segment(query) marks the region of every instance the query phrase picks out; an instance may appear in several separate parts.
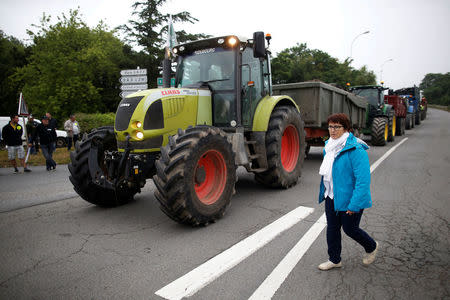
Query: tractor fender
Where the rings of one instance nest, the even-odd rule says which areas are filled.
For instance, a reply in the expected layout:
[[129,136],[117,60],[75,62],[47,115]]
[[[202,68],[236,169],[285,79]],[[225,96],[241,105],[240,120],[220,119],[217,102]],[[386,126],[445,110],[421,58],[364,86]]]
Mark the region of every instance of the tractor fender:
[[255,111],[255,114],[253,120],[253,125],[252,130],[255,131],[263,131],[263,132],[267,131],[270,118],[272,112],[276,106],[283,105],[294,106],[300,113],[300,110],[298,106],[292,98],[288,96],[283,95],[271,96],[267,95],[260,101]]
[[393,108],[393,106],[389,104],[385,104],[387,105],[384,105],[383,113],[387,116],[388,116],[390,112]]

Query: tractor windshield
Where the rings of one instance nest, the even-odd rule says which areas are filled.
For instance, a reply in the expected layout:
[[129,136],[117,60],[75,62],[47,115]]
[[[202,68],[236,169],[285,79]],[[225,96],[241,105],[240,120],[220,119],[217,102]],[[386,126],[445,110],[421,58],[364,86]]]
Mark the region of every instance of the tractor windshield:
[[372,88],[368,88],[370,89],[353,89],[352,92],[353,93],[359,96],[364,97],[368,100],[369,104],[376,106],[378,106],[379,102],[379,93],[378,89]]
[[232,90],[235,86],[235,64],[234,51],[231,49],[226,49],[219,47],[213,48],[198,50],[185,56],[179,56],[178,69],[176,77],[176,87],[187,87],[198,88],[206,84],[212,91],[223,90]]

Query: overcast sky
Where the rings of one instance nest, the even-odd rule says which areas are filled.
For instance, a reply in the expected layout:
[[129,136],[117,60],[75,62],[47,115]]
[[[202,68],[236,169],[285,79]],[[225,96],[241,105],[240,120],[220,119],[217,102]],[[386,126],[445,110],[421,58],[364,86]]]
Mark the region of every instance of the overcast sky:
[[[175,30],[184,29],[195,34],[201,32],[215,36],[229,34],[251,37],[254,31],[263,31],[272,35],[271,49],[275,53],[299,43],[307,43],[309,48],[322,50],[342,61],[349,57],[352,49],[353,66],[358,68],[364,65],[375,72],[379,82],[381,76],[386,85],[395,89],[419,84],[426,73],[450,73],[450,0],[376,0],[324,0],[308,1],[262,0],[256,1],[234,0],[218,1],[184,0],[168,0],[161,10],[175,13],[185,10],[200,21],[195,25],[175,23]],[[30,24],[38,24],[43,12],[52,16],[54,21],[61,13],[79,7],[85,21],[92,27],[103,19],[111,28],[126,23],[131,17],[133,0],[0,0],[0,28],[8,35],[12,35],[23,40],[27,38],[26,29],[31,28]],[[356,37],[367,30],[371,33]]]

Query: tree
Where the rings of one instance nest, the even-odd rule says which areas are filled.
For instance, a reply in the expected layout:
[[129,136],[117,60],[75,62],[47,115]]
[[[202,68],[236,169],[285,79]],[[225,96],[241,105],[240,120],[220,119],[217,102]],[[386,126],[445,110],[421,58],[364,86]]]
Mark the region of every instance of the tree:
[[22,67],[26,64],[27,50],[23,43],[14,37],[5,35],[1,29],[0,32],[0,110],[2,115],[9,115],[13,113],[17,113],[18,105],[18,101],[20,90],[20,84],[14,82],[10,77],[16,70],[16,68]]
[[[151,86],[156,86],[157,77],[159,77],[159,67],[164,57],[164,50],[165,38],[167,31],[167,24],[170,14],[162,14],[159,10],[167,0],[146,0],[148,1],[136,2],[132,6],[134,10],[133,15],[137,17],[137,20],[129,20],[129,25],[123,25],[118,27],[129,36],[125,40],[135,43],[144,48],[136,56],[138,62],[142,63],[141,67],[145,67],[147,69],[149,84]],[[190,34],[182,30],[176,32],[178,42],[182,43],[208,37],[206,34]],[[199,20],[191,16],[189,12],[184,11],[172,15],[172,19],[174,23],[179,22],[185,22],[194,23]]]
[[29,29],[28,34],[33,40],[27,65],[17,70],[13,77],[15,81],[23,83],[23,93],[30,109],[40,114],[50,110],[57,118],[65,118],[72,112],[106,112],[115,110],[120,99],[118,86],[121,67],[132,64],[130,57],[125,54],[129,49],[101,22],[94,28],[89,28],[81,19],[78,10],[71,10],[68,16],[62,14],[55,25],[50,25],[50,18],[44,14],[40,26],[34,26],[39,30],[35,33]]
[[450,72],[444,74],[438,73],[432,73],[426,74],[421,83],[419,87],[423,92],[424,96],[427,98],[428,102],[432,104],[436,104],[448,106],[450,105]]
[[339,86],[344,87],[348,81],[353,85],[358,85],[375,84],[376,77],[374,73],[368,70],[365,66],[358,70],[354,69],[350,66],[351,61],[347,60],[341,63],[337,59],[332,57],[327,53],[316,49],[312,50],[308,48],[306,44],[302,43],[290,48],[282,50],[272,61],[273,80],[275,84],[284,83],[289,83],[313,80],[319,80]]

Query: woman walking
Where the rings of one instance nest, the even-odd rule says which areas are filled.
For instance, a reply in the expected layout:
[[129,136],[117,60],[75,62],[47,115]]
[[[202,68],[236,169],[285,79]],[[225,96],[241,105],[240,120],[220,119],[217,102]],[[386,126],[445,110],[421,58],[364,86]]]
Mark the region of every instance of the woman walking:
[[350,121],[347,115],[339,113],[329,116],[327,121],[330,137],[324,148],[324,158],[319,172],[322,176],[319,197],[319,203],[325,201],[325,209],[327,221],[327,240],[329,260],[318,266],[320,270],[328,270],[342,266],[341,257],[341,226],[347,235],[360,244],[366,251],[362,262],[366,265],[371,264],[375,259],[378,248],[378,244],[363,230],[359,226],[363,210],[372,206],[370,190],[370,165],[366,151],[369,147],[362,141],[349,132],[351,128]]

